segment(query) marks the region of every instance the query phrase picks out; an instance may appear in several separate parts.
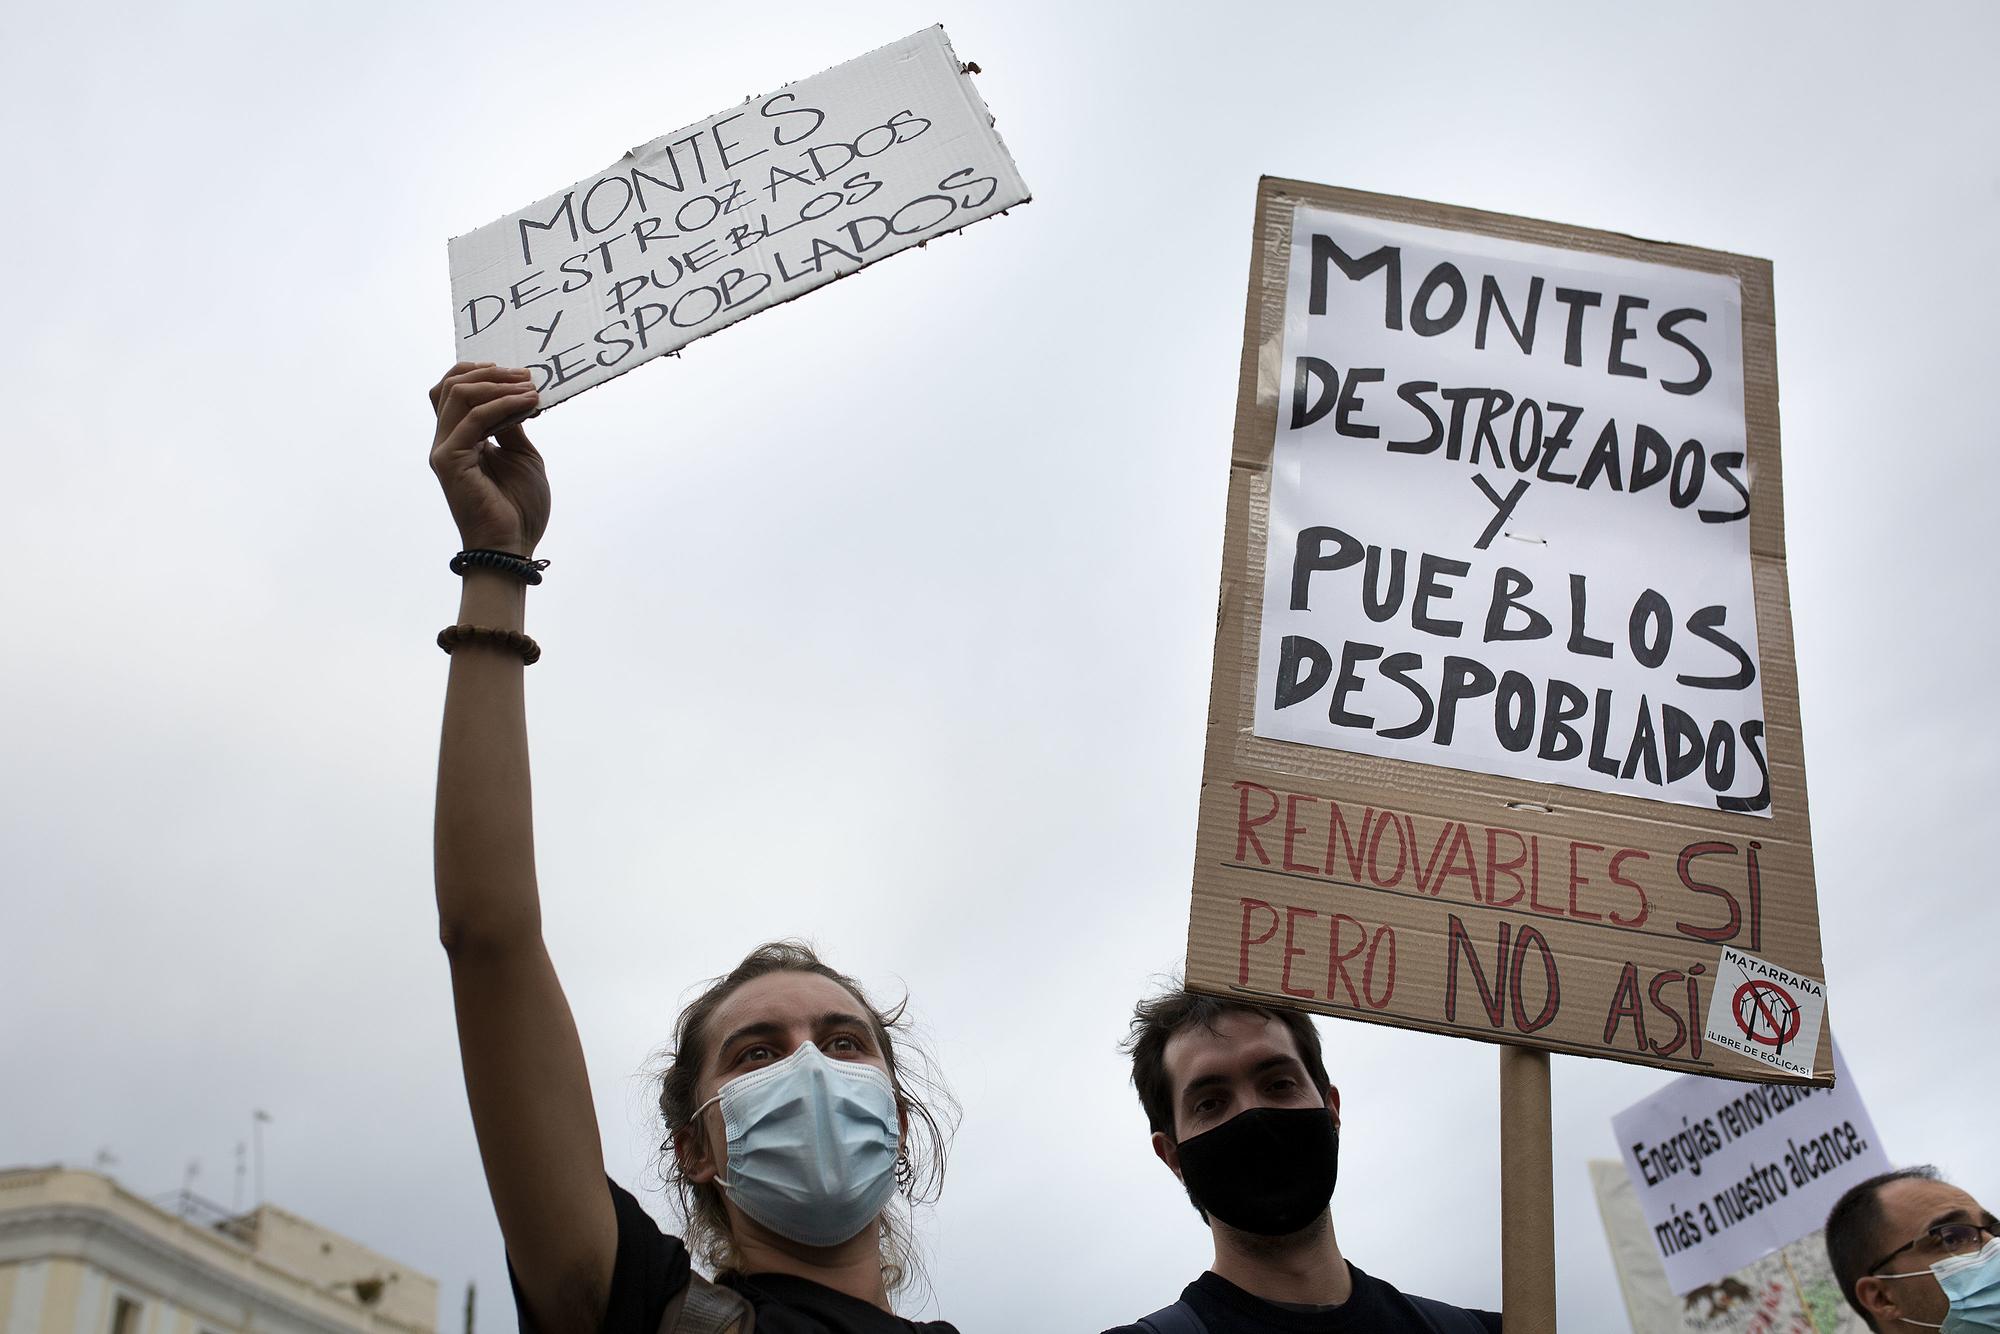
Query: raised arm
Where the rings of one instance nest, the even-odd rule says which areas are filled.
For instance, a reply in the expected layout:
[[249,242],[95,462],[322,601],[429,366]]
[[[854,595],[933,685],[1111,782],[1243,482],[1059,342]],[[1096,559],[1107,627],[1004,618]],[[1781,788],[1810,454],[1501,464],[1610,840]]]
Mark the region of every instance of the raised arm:
[[[441,940],[449,958],[462,1060],[472,1116],[490,1191],[522,1296],[540,1334],[592,1334],[603,1316],[616,1249],[616,1225],[582,1050],[571,1013],[542,940],[534,851],[522,659],[517,651],[477,639],[459,644],[451,658],[440,749],[435,825],[435,876]],[[466,549],[500,550],[530,558],[548,522],[550,495],[542,460],[519,424],[537,404],[527,373],[461,362],[430,392],[438,424],[430,457]],[[464,574],[458,624],[523,631],[526,586],[514,575],[473,567]]]

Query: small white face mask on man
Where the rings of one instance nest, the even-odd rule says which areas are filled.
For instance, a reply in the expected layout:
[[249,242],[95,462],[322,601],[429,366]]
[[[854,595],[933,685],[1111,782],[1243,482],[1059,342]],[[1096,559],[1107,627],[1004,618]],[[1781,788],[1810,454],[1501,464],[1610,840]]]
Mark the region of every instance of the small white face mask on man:
[[902,1130],[892,1081],[883,1071],[864,1062],[831,1060],[809,1041],[783,1060],[727,1082],[696,1114],[719,1102],[727,1139],[727,1162],[716,1182],[746,1215],[780,1235],[806,1245],[830,1246],[852,1239],[873,1223],[893,1193]]
[[1979,1251],[1947,1257],[1924,1270],[1878,1276],[1893,1279],[1935,1276],[1951,1305],[1944,1321],[1935,1323],[1899,1317],[1903,1323],[1942,1330],[1947,1334],[2000,1334],[2000,1236],[1989,1240]]

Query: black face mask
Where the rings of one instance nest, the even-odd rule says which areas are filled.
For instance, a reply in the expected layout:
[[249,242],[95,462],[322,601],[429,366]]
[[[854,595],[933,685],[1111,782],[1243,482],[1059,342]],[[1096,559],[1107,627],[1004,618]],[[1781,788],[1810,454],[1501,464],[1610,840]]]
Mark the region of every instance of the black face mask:
[[1258,1108],[1243,1112],[1220,1125],[1178,1144],[1183,1181],[1196,1207],[1239,1230],[1263,1236],[1282,1236],[1302,1229],[1327,1208],[1336,1182],[1339,1134],[1327,1107],[1303,1109]]

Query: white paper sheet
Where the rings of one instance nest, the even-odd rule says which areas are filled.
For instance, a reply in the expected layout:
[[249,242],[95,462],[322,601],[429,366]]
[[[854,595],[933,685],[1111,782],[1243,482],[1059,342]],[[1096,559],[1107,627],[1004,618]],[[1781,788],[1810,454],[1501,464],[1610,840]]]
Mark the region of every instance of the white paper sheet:
[[1846,1303],[1830,1266],[1822,1230],[1815,1230],[1762,1259],[1679,1296],[1670,1289],[1628,1175],[1618,1162],[1592,1159],[1588,1167],[1634,1334],[1870,1334],[1864,1321]]
[[1687,1075],[1613,1118],[1614,1134],[1671,1288],[1679,1294],[1713,1282],[1824,1226],[1829,1209],[1849,1187],[1892,1168],[1836,1046],[1834,1056],[1836,1083],[1831,1089],[1745,1083]]
[[531,368],[546,408],[716,330],[846,275],[870,263],[1027,201],[1028,191],[942,29],[934,27],[635,148],[602,172],[449,243],[454,325],[460,359]]
[[1811,1077],[1826,1003],[1824,984],[1725,945],[1719,952],[1706,1016],[1704,1039],[1792,1074]]
[[1739,290],[1734,278],[1302,207],[1295,214],[1281,361],[1255,731],[1275,739],[1688,804],[1769,814],[1749,533]]

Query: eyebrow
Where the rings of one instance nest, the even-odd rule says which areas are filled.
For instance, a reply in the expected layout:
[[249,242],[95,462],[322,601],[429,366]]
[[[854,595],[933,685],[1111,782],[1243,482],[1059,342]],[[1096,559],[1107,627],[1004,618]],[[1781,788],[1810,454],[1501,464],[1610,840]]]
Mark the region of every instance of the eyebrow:
[[[784,1036],[788,1026],[772,1020],[761,1020],[745,1025],[730,1033],[717,1047],[718,1055],[726,1053],[741,1040],[752,1037],[770,1039]],[[852,1013],[831,1011],[819,1015],[813,1022],[813,1031],[820,1034],[832,1028],[852,1027],[868,1034],[872,1044],[874,1040],[873,1028],[863,1017]]]
[[[1922,1230],[1925,1234],[1934,1228],[1956,1222],[1972,1221],[1975,1217],[1974,1211],[1960,1206],[1954,1206],[1931,1219]],[[1980,1221],[1990,1223],[1994,1221],[1989,1214]]]
[[[1299,1073],[1303,1073],[1303,1065],[1294,1057],[1280,1054],[1267,1058],[1253,1066],[1248,1073],[1252,1078],[1273,1070],[1288,1067]],[[1229,1083],[1232,1077],[1221,1072],[1197,1077],[1184,1088],[1181,1095],[1183,1102],[1198,1092]]]
[[726,1036],[717,1048],[718,1054],[726,1052],[741,1040],[751,1037],[773,1038],[783,1036],[785,1027],[775,1021],[764,1020],[751,1023],[743,1026]]
[[871,1044],[875,1041],[874,1027],[868,1020],[858,1014],[830,1011],[819,1016],[814,1025],[814,1031],[821,1032],[838,1028],[852,1028],[866,1034]]

